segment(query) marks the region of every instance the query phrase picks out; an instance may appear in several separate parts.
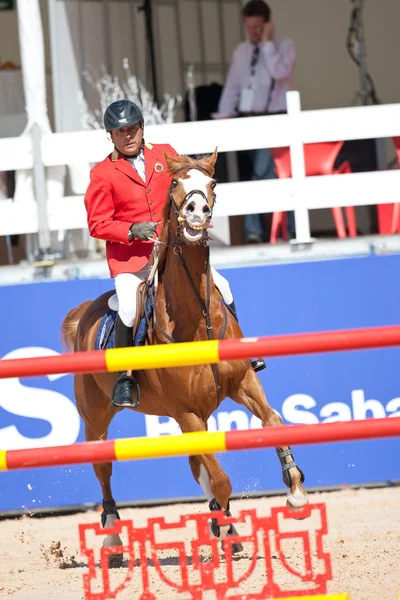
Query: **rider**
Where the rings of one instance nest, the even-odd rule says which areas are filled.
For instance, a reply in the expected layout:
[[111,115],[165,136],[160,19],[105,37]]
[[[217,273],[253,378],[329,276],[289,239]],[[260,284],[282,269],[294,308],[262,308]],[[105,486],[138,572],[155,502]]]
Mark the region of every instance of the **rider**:
[[[164,151],[171,156],[179,155],[169,144],[151,144],[144,141],[144,120],[140,108],[129,100],[119,100],[109,105],[104,114],[104,125],[114,145],[114,150],[108,157],[92,169],[85,199],[90,234],[95,238],[106,240],[106,255],[111,277],[114,277],[119,306],[115,335],[115,347],[127,347],[133,344],[133,325],[136,313],[136,294],[139,284],[146,279],[150,270],[154,236],[158,231],[172,178],[168,171],[164,156]],[[122,373],[113,391],[112,404],[118,407],[136,407],[133,398],[133,380]],[[228,281],[212,268],[214,281],[226,301],[234,309],[233,298]],[[260,359],[252,362],[255,371],[265,367],[264,362]]]

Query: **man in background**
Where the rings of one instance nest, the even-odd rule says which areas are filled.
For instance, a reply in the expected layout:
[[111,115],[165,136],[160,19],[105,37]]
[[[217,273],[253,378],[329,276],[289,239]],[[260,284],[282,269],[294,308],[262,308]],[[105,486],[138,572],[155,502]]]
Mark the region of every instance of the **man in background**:
[[[270,7],[262,0],[251,0],[243,7],[242,14],[248,40],[239,44],[234,51],[228,75],[219,104],[218,113],[219,118],[256,116],[286,113],[286,92],[292,89],[296,54],[294,43],[287,38],[276,35],[275,25],[272,20]],[[251,180],[276,179],[275,167],[270,149],[248,150],[251,168]],[[246,243],[263,243],[264,239],[264,214],[245,215],[244,230]],[[289,237],[294,237],[294,216],[292,212],[288,214]]]

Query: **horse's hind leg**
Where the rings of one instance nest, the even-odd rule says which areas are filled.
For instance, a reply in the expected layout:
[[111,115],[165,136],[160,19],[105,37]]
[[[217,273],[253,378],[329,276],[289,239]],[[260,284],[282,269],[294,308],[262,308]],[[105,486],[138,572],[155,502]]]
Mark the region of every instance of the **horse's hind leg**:
[[[92,375],[75,375],[75,394],[78,410],[85,423],[85,441],[93,441],[106,440],[110,423],[115,413],[108,397],[100,388]],[[102,527],[113,527],[116,520],[120,518],[112,492],[111,486],[112,462],[92,464],[101,487],[103,499],[102,503],[103,509],[101,516]],[[103,543],[103,547],[123,545],[120,536],[108,534]],[[109,556],[109,567],[118,567],[122,565],[123,553]]]
[[[245,376],[237,387],[232,384],[229,395],[234,401],[245,406],[251,412],[261,420],[263,427],[278,426],[283,426],[282,420],[268,404],[263,388],[258,378],[252,369],[248,369]],[[304,475],[295,462],[293,457],[293,453],[289,446],[283,446],[276,449],[281,464],[284,484],[290,489],[287,498],[288,506],[294,511],[300,510],[308,501],[307,494],[302,485],[304,481]]]
[[[229,501],[232,490],[231,483],[228,476],[223,470],[216,457],[212,453],[207,455],[198,455],[189,457],[189,462],[193,476],[202,488],[205,495],[209,503],[210,511],[214,511],[223,510],[227,516],[231,516],[229,509]],[[193,414],[186,413],[179,423],[182,433],[200,431],[206,431],[206,424],[200,418]],[[211,530],[213,535],[222,540],[228,535],[238,535],[233,525],[227,526],[220,526],[215,518],[211,524]],[[240,552],[243,547],[239,544],[233,544],[232,548],[233,552]]]

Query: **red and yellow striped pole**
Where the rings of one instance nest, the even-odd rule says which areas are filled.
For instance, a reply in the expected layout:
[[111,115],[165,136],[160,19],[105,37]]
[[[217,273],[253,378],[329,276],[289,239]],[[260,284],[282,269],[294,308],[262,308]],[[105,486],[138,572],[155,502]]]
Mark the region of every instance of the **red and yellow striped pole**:
[[341,594],[318,595],[309,596],[295,597],[286,597],[285,599],[281,598],[276,598],[273,600],[350,600],[350,596],[346,593]]
[[75,373],[115,372],[129,369],[136,370],[209,364],[240,359],[246,359],[256,356],[272,357],[314,353],[388,347],[400,345],[400,326],[373,328],[267,337],[181,343],[97,351],[79,352],[57,356],[0,360],[0,378],[41,376],[50,374]]
[[188,455],[195,455],[217,453],[229,451],[293,445],[392,437],[400,436],[400,417],[336,423],[326,423],[314,425],[301,425],[274,427],[262,429],[224,432],[197,432],[174,436],[163,436],[155,438],[134,438],[82,443],[65,446],[20,450],[0,451],[0,471],[73,464],[94,463],[143,459]]

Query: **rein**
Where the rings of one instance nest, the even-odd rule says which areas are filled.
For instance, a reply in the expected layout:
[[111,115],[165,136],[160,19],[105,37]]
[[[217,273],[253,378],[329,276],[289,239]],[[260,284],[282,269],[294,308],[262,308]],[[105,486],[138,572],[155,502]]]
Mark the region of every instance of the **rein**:
[[[205,240],[203,241],[206,248],[206,299],[203,300],[194,282],[188,267],[182,253],[182,247],[178,244],[164,244],[173,248],[174,255],[177,255],[196,298],[201,309],[206,322],[206,330],[208,340],[212,340],[212,327],[210,311],[211,291],[211,278],[210,249]],[[211,364],[211,366],[215,382],[219,402],[221,402],[221,387],[218,374],[217,365]],[[156,316],[156,309],[154,311],[154,328],[158,329],[166,339],[172,343],[176,341],[166,332],[163,329],[158,322]],[[180,208],[177,206],[171,190],[170,193],[170,211],[173,205],[178,221],[178,228],[181,228],[180,217]],[[221,298],[221,303],[224,308],[224,319],[222,328],[220,333],[218,339],[222,339],[226,333],[227,323],[227,312]],[[199,194],[207,201],[205,194],[200,190],[191,190],[184,198],[181,205],[181,208],[193,194]],[[201,167],[183,166],[175,174],[186,169],[195,169],[203,172],[208,175],[207,171]],[[154,304],[156,308],[157,285],[155,288]],[[212,216],[212,207],[211,209],[211,218]],[[178,235],[182,235],[179,231]]]

